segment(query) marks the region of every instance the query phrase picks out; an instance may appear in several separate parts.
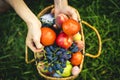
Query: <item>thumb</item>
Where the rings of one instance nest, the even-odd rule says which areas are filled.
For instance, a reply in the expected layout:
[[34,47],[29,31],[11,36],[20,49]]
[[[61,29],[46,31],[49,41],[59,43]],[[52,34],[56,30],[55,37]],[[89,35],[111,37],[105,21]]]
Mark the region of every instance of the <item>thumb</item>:
[[74,8],[69,6],[68,9],[69,10],[71,11],[67,11],[69,12],[67,14],[73,19],[77,21],[78,21],[78,17],[77,12]]
[[74,10],[72,11],[71,9],[70,15],[71,13],[71,18],[77,21],[78,21],[78,17],[76,12]]
[[77,15],[72,15],[72,19],[76,20],[77,22],[78,20]]
[[42,43],[41,45],[40,40],[34,40],[35,45],[37,49],[38,49],[42,48]]

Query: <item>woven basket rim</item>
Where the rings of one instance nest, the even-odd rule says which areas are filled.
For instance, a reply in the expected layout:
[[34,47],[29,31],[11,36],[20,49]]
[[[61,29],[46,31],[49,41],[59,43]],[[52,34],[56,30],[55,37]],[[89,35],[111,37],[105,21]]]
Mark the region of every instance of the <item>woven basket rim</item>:
[[[36,61],[36,66],[39,74],[43,77],[48,80],[69,80],[74,79],[79,75],[76,76],[72,76],[74,75],[67,77],[63,78],[59,78],[48,76],[42,73],[37,66],[37,62]],[[52,6],[48,6],[41,11],[39,12],[37,16],[38,16],[39,19],[40,17],[41,16],[48,12],[55,7],[53,6],[55,5],[50,5]],[[81,28],[80,32],[81,34],[82,40],[85,44],[84,36],[83,29],[81,21],[80,15],[77,10],[73,7],[71,6],[74,10],[75,9],[76,12],[78,16],[79,21]],[[81,72],[83,65],[84,59],[85,47],[84,48],[82,51],[83,55],[83,57],[80,67],[79,65],[80,69],[80,73]],[[37,56],[34,52],[34,56],[36,59]]]

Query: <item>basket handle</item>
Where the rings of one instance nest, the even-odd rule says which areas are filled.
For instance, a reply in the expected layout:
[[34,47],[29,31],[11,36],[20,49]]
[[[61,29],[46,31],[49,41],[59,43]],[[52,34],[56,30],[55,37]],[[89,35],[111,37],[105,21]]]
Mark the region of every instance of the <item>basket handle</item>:
[[95,58],[99,57],[101,53],[102,45],[101,38],[99,33],[95,27],[90,25],[90,24],[83,20],[82,19],[82,23],[86,25],[93,30],[94,30],[97,36],[99,45],[98,52],[96,55],[93,55],[89,53],[84,54],[89,57]]
[[27,64],[31,63],[35,61],[35,59],[33,59],[29,60],[28,57],[28,48],[26,44],[25,49],[25,61]]

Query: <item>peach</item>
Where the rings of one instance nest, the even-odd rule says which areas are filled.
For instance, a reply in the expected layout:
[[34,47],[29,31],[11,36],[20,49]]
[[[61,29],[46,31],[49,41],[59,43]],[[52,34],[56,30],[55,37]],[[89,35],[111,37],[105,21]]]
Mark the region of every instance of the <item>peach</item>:
[[60,14],[57,16],[55,21],[57,26],[60,27],[62,26],[63,22],[64,22],[69,19],[68,18],[65,14],[60,13],[62,14]]

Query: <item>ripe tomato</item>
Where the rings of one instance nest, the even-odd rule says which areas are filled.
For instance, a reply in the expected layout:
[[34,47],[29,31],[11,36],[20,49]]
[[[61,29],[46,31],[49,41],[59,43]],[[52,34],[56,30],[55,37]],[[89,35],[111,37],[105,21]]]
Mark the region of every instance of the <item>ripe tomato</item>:
[[70,60],[72,65],[77,66],[81,64],[83,57],[83,56],[81,52],[75,52],[77,53],[73,53],[72,56]]
[[56,44],[61,47],[67,49],[71,46],[73,41],[71,37],[67,35],[63,32],[62,32],[57,36],[56,40]]
[[56,33],[50,28],[46,27],[42,27],[44,28],[41,28],[41,33],[42,31],[41,38],[41,43],[45,46],[52,45],[55,41],[56,37]]
[[63,32],[65,32],[67,35],[72,36],[79,32],[80,28],[80,24],[76,21],[72,19],[69,19],[65,21],[62,26]]

